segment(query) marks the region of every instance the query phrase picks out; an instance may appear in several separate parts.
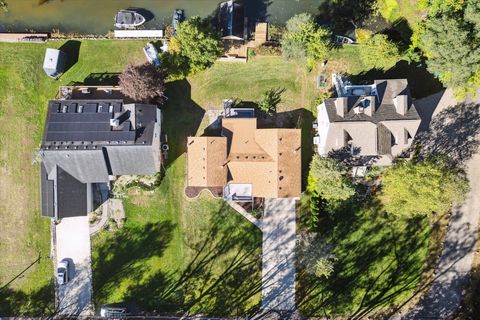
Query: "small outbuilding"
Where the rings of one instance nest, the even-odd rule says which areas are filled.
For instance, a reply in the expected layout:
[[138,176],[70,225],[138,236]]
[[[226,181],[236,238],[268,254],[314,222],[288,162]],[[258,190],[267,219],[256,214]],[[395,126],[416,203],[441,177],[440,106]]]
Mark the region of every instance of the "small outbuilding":
[[65,70],[67,59],[67,55],[63,51],[56,49],[51,48],[47,48],[46,51],[43,66],[45,73],[50,77],[55,79],[59,77]]

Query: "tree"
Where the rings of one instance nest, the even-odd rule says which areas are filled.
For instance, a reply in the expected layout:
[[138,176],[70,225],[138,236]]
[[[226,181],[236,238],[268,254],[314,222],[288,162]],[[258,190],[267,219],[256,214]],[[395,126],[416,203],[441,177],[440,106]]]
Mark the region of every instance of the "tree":
[[310,167],[307,190],[311,192],[315,191],[324,199],[329,202],[336,202],[345,201],[352,197],[355,193],[355,189],[353,184],[347,176],[347,168],[342,164],[330,158],[321,157],[318,155],[314,155]]
[[293,16],[293,17],[288,20],[286,25],[287,31],[284,35],[282,41],[282,53],[285,58],[290,59],[307,59],[307,66],[312,69],[315,61],[325,60],[328,55],[330,43],[331,32],[327,28],[320,27],[315,24],[311,15],[304,13]]
[[428,215],[435,212],[441,214],[447,212],[453,203],[460,203],[463,199],[469,188],[467,179],[459,170],[447,168],[438,163],[431,161],[428,161],[419,163],[409,162],[397,164],[387,169],[384,173],[382,179],[382,189],[380,197],[386,211],[389,213],[400,216]]
[[395,62],[399,60],[399,51],[396,45],[388,39],[386,35],[382,34],[376,34],[369,37],[368,38],[368,34],[361,35],[367,38],[361,40],[365,43],[359,47],[360,53],[360,58],[366,67],[371,68],[376,68],[383,69],[392,66]]
[[164,78],[164,74],[151,64],[147,63],[148,64],[137,65],[129,64],[119,77],[119,84],[123,93],[137,102],[144,102],[146,103],[155,102],[159,104],[163,103],[165,89]]
[[203,70],[212,65],[221,54],[222,52],[222,48],[218,37],[214,32],[209,22],[207,21],[202,21],[199,16],[195,16],[186,21],[179,24],[176,35],[172,39],[175,44],[175,50],[181,55],[187,58],[192,73]]
[[268,115],[272,115],[276,113],[277,106],[280,102],[281,100],[281,96],[285,89],[279,88],[273,88],[268,90],[263,93],[261,98],[258,102],[258,109],[264,113]]
[[[430,72],[438,76],[439,79],[445,86],[450,87],[454,90],[458,98],[464,98],[469,92],[475,92],[480,85],[480,48],[479,44],[480,28],[480,0],[467,0],[460,2],[456,2],[455,10],[446,10],[441,5],[439,9],[433,8],[429,10],[429,14],[423,25],[418,45],[427,59],[427,66]],[[450,7],[450,1],[437,1],[438,2]]]

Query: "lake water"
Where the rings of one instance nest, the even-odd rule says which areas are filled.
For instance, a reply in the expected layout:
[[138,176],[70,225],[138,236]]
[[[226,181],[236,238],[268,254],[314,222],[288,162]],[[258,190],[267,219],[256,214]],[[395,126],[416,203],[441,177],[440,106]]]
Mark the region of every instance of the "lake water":
[[[42,0],[6,0],[8,4],[8,12],[4,13],[0,8],[0,29],[17,32],[31,30],[42,32],[50,31],[54,28],[66,32],[75,32],[87,34],[106,34],[109,30],[113,30],[113,18],[118,10],[129,8],[142,8],[151,13],[151,20],[145,24],[145,28],[161,28],[171,23],[173,10],[177,8],[184,9],[187,18],[194,15],[205,17],[213,14],[221,0],[50,0],[41,5]],[[284,24],[294,13],[309,12],[315,15],[322,0],[245,0],[246,10],[250,20],[266,21],[276,24]]]

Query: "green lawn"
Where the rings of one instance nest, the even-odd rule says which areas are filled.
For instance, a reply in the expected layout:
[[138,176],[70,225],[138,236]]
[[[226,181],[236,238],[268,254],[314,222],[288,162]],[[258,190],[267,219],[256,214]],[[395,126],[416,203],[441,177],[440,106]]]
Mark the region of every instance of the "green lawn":
[[210,69],[191,77],[192,97],[197,103],[205,107],[222,108],[221,99],[236,98],[248,102],[255,102],[259,100],[263,92],[272,88],[284,88],[285,91],[282,96],[282,100],[277,111],[283,112],[311,106],[315,96],[315,73],[308,73],[304,64],[291,61],[286,61],[280,57],[258,56],[251,59],[246,63],[217,63]]
[[33,154],[40,142],[44,119],[48,100],[55,97],[59,85],[84,81],[91,73],[120,72],[130,60],[143,59],[142,46],[144,41],[83,41],[80,46],[79,61],[58,81],[52,80],[45,75],[42,69],[45,47],[61,47],[65,42],[51,41],[46,44],[12,44],[0,43],[0,139],[0,223],[2,227],[0,236],[0,315],[38,315],[47,312],[53,308],[53,266],[49,258],[50,250],[50,229],[49,219],[40,218],[39,201],[38,164],[32,164]]
[[168,168],[159,188],[153,193],[132,189],[124,201],[127,219],[124,228],[114,233],[104,232],[93,238],[94,297],[96,305],[125,301],[130,302],[143,311],[204,313],[215,315],[232,315],[249,313],[256,310],[260,302],[261,278],[261,231],[221,201],[213,199],[209,194],[190,201],[184,197],[186,166],[185,144],[187,135],[196,133],[204,112],[190,97],[188,81],[181,81],[169,84],[167,95],[169,99],[164,114],[164,129],[167,133],[170,147]]
[[375,314],[380,314],[392,306],[408,300],[420,284],[429,246],[431,228],[427,218],[416,218],[408,220],[386,218],[376,200],[369,200],[364,203],[357,203],[329,216],[325,214],[321,217],[318,233],[323,241],[332,248],[331,252],[339,259],[334,263],[334,271],[331,277],[319,279],[303,270],[298,270],[297,297],[299,307],[304,314],[310,316],[348,316],[360,319]]

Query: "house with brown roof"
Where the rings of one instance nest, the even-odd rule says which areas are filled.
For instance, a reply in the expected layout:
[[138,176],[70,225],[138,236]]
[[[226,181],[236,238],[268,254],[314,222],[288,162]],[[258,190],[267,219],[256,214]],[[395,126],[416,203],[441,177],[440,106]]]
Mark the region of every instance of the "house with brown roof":
[[353,157],[371,158],[371,164],[382,165],[390,165],[393,159],[401,154],[410,147],[419,127],[421,120],[413,103],[407,80],[403,79],[375,80],[372,85],[353,85],[345,81],[340,77],[334,74],[333,81],[337,97],[327,99],[318,106],[317,136],[313,140],[320,155],[326,155],[330,152],[341,149],[348,149]]
[[214,194],[223,195],[225,200],[242,201],[251,201],[254,197],[273,198],[295,198],[300,196],[301,190],[301,131],[297,129],[257,129],[257,118],[222,118],[222,128],[220,136],[189,137],[187,144],[187,189],[210,189]]

